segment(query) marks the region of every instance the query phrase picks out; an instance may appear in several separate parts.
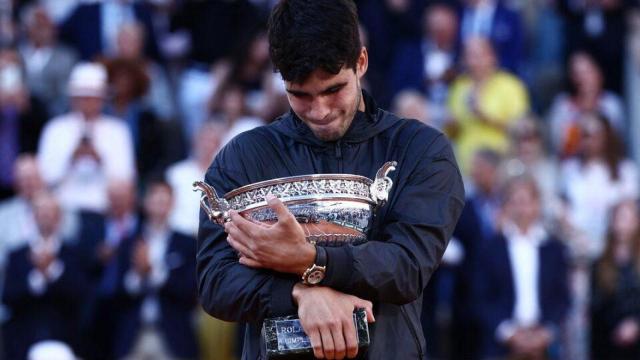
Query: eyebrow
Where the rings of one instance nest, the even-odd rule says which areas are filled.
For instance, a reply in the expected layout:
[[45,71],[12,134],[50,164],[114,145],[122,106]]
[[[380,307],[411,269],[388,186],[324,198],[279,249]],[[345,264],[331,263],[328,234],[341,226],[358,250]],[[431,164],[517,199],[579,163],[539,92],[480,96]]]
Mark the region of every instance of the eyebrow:
[[[346,86],[348,82],[339,82],[341,83],[334,84],[326,88],[319,93],[321,94],[326,94],[337,91]],[[312,95],[308,93],[303,91],[286,88],[286,91],[291,94],[297,96],[303,96]]]

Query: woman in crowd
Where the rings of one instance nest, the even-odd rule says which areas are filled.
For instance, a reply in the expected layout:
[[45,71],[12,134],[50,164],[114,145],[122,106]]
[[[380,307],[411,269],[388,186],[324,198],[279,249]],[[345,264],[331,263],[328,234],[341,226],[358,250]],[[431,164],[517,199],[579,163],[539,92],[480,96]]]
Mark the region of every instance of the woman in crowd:
[[604,254],[595,265],[592,284],[591,320],[592,326],[591,344],[592,348],[592,357],[598,359],[640,359],[640,222],[638,204],[632,200],[625,200],[614,207],[609,225]]

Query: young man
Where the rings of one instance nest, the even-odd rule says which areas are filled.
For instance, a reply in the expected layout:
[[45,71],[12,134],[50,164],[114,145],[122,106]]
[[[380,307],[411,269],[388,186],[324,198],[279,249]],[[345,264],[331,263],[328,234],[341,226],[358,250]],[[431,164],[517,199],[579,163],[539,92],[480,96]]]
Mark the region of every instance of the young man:
[[[280,201],[272,197],[268,204],[278,213],[279,223],[267,229],[249,222],[236,213],[224,228],[211,222],[201,212],[197,262],[198,279],[201,302],[208,313],[223,320],[247,322],[243,359],[263,358],[260,331],[264,318],[297,313],[314,349],[316,358],[354,358],[358,351],[352,316],[353,308],[364,307],[375,324],[371,328],[371,343],[366,356],[370,359],[422,359],[425,355],[425,341],[420,327],[421,293],[439,262],[463,206],[464,192],[460,174],[448,141],[441,133],[417,121],[401,119],[377,107],[372,98],[361,89],[360,82],[367,70],[368,52],[360,43],[354,2],[347,0],[316,1],[283,0],[274,8],[269,25],[270,52],[274,64],[284,79],[291,110],[273,123],[241,134],[221,150],[204,178],[220,195],[243,185],[274,178],[315,173],[346,173],[372,177],[386,161],[398,161],[398,168],[392,175],[394,185],[388,202],[378,213],[367,244],[334,248],[317,247],[306,242],[302,229]],[[322,260],[326,256],[324,280],[317,286],[303,285],[300,280],[305,271]]]

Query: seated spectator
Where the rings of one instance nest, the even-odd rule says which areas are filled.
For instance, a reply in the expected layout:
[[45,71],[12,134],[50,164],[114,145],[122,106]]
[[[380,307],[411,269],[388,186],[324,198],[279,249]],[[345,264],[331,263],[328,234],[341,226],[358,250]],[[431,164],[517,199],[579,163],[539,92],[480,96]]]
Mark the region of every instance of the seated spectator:
[[591,314],[591,331],[592,359],[640,359],[640,222],[638,204],[632,200],[624,200],[613,208],[608,230],[607,239],[603,255],[595,265],[592,279]]
[[55,189],[64,208],[105,212],[107,205],[107,182],[111,179],[119,179],[132,180],[135,175],[134,149],[131,135],[126,125],[122,120],[102,114],[102,108],[106,94],[107,74],[103,66],[95,63],[81,63],[74,68],[70,77],[68,90],[72,100],[72,112],[52,119],[45,128],[40,140],[38,158],[43,177],[47,184]]
[[477,266],[473,283],[476,303],[476,312],[481,324],[482,358],[545,359],[560,359],[553,345],[559,338],[560,330],[569,307],[568,268],[565,246],[541,224],[540,194],[534,179],[527,176],[521,176],[509,180],[504,188],[503,210],[506,215],[500,233],[486,244],[477,259]]
[[423,34],[420,38],[408,40],[399,44],[391,67],[389,85],[395,98],[401,91],[409,89],[423,93],[428,100],[431,108],[433,121],[440,127],[447,117],[446,103],[450,84],[456,76],[456,64],[459,56],[458,35],[458,18],[454,9],[449,5],[437,3],[425,9],[423,20]]
[[193,191],[193,181],[202,180],[206,171],[209,167],[221,146],[221,140],[225,136],[226,126],[212,121],[203,124],[193,140],[193,148],[189,158],[171,165],[166,172],[167,182],[171,185],[175,200],[169,222],[172,228],[187,235],[197,236],[199,222],[199,206],[200,194]]
[[548,114],[548,123],[550,124],[551,138],[555,151],[560,157],[565,158],[575,155],[580,147],[580,122],[586,113],[601,113],[610,121],[613,128],[620,134],[625,134],[627,127],[625,123],[624,106],[619,96],[603,88],[603,75],[600,68],[591,56],[581,51],[572,55],[569,62],[570,86],[569,92],[557,95]]
[[501,67],[515,74],[521,74],[524,51],[523,50],[525,39],[523,26],[520,14],[507,6],[504,1],[496,0],[465,0],[462,15],[460,32],[462,41],[464,43],[475,37],[483,37],[489,40],[496,52],[497,56],[497,60]]
[[149,89],[150,80],[145,71],[143,64],[136,60],[118,58],[107,61],[108,82],[112,91],[111,100],[108,104],[106,112],[126,122],[132,135],[136,156],[137,171],[140,183],[144,183],[150,176],[161,175],[168,164],[179,158],[182,152],[178,149],[179,145],[175,145],[175,139],[180,139],[180,136],[175,136],[175,129],[171,129],[168,123],[159,121],[152,109],[143,102],[143,97]]
[[[0,273],[2,273],[6,254],[10,251],[25,244],[27,240],[33,238],[37,232],[36,224],[33,215],[33,202],[36,195],[45,189],[36,158],[30,154],[22,154],[16,160],[13,169],[15,180],[15,186],[16,196],[0,203],[0,228],[2,232],[0,239]],[[70,240],[76,235],[77,225],[77,220],[74,214],[63,211],[61,230],[64,239]]]
[[493,49],[487,39],[481,38],[472,38],[465,44],[464,59],[467,73],[457,77],[450,90],[449,108],[452,119],[450,126],[452,136],[457,146],[457,158],[463,172],[468,172],[471,158],[477,149],[484,148],[489,148],[504,154],[509,150],[509,140],[507,130],[510,125],[518,119],[524,116],[529,108],[528,95],[523,83],[517,78],[499,69]]
[[57,38],[57,28],[42,5],[32,5],[26,9],[23,18],[23,24],[26,28],[26,36],[19,46],[19,51],[25,65],[26,82],[33,95],[45,104],[50,116],[58,116],[68,110],[67,83],[71,71],[77,60],[77,55],[73,50],[58,43]]
[[29,239],[27,244],[17,249],[9,255],[7,270],[10,275],[4,283],[3,300],[10,312],[10,317],[3,327],[5,359],[24,359],[31,345],[42,340],[59,340],[76,347],[79,339],[79,310],[84,298],[86,282],[78,253],[60,236],[61,208],[52,194],[40,193],[34,199],[34,216],[37,227],[36,235]]
[[87,292],[87,301],[84,307],[84,316],[81,321],[84,335],[82,353],[84,357],[92,359],[113,359],[112,351],[115,326],[115,321],[113,314],[117,312],[118,274],[119,269],[118,260],[126,242],[132,241],[138,232],[140,222],[137,206],[136,185],[131,181],[116,180],[109,183],[107,191],[108,195],[108,211],[104,214],[84,211],[79,214],[80,226],[78,246],[82,254],[82,259],[91,284]]
[[144,201],[144,210],[145,220],[140,229],[139,237],[125,243],[119,258],[120,275],[118,312],[113,314],[116,322],[114,350],[115,358],[136,359],[144,358],[157,359],[196,359],[198,350],[195,335],[195,325],[192,321],[197,302],[195,265],[196,245],[195,238],[174,232],[169,226],[168,220],[173,202],[171,187],[166,183],[157,181],[148,185]]
[[241,133],[266,124],[262,119],[251,115],[246,103],[246,93],[240,85],[235,83],[224,83],[212,100],[211,108],[213,121],[220,121],[225,124],[228,128],[222,141],[222,146],[226,145],[230,140]]
[[24,80],[23,71],[19,56],[16,51],[7,48],[0,50],[0,200],[13,195],[14,181],[12,171],[14,162],[20,153],[28,152],[33,153],[38,149],[38,142],[42,129],[48,118],[45,108],[40,102],[31,96],[27,85]]
[[61,39],[78,51],[82,61],[92,61],[101,56],[114,56],[117,48],[117,34],[122,25],[134,22],[143,23],[146,30],[148,40],[145,44],[145,53],[152,58],[158,59],[159,55],[149,4],[132,0],[106,0],[98,2],[80,2],[60,26]]
[[499,187],[500,185],[500,173],[499,171],[502,161],[501,155],[496,152],[489,149],[480,149],[474,155],[471,166],[470,175],[472,183],[466,203],[466,207],[473,207],[480,221],[480,233],[477,238],[487,240],[493,237],[499,229],[500,197]]
[[138,62],[143,66],[149,82],[148,91],[143,98],[142,103],[156,113],[160,119],[165,121],[174,120],[176,116],[175,105],[175,98],[170,87],[170,83],[164,68],[156,62],[146,56],[144,52],[145,38],[145,29],[143,25],[139,23],[129,23],[121,26],[118,33],[117,40],[117,50],[115,58],[125,59]]
[[558,181],[559,165],[554,158],[547,155],[545,149],[544,133],[540,124],[539,120],[533,117],[525,117],[514,124],[509,131],[510,141],[512,148],[509,157],[504,161],[503,172],[508,177],[520,175],[527,173],[531,174],[536,180],[541,193],[543,212],[545,220],[552,220],[557,214],[560,200],[557,195],[558,191]]
[[431,124],[432,119],[430,115],[430,109],[431,109],[425,96],[418,92],[413,90],[404,90],[395,96],[392,102],[392,112],[402,118],[415,119],[427,124],[436,126],[439,124]]
[[561,181],[560,189],[567,202],[566,220],[567,226],[567,237],[571,242],[574,254],[594,261],[601,256],[605,244],[606,224],[607,215],[613,205],[624,199],[638,197],[638,172],[637,165],[625,157],[619,140],[609,121],[601,115],[585,115],[580,121],[580,131],[581,135],[580,148],[577,156],[563,162],[560,177]]

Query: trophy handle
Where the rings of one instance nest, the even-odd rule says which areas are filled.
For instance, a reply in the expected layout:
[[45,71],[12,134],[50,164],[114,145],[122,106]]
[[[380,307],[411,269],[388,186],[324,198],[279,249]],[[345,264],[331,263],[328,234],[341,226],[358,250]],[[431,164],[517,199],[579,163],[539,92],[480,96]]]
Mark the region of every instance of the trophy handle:
[[372,199],[376,204],[376,207],[381,207],[387,202],[389,193],[394,182],[387,176],[390,172],[395,170],[397,165],[397,161],[389,161],[384,164],[376,173],[376,177],[370,187],[370,191]]
[[200,207],[204,210],[211,221],[221,225],[230,220],[229,212],[230,208],[229,204],[224,198],[220,198],[213,187],[202,181],[195,181],[193,184],[193,191],[198,191],[202,192],[200,200]]

